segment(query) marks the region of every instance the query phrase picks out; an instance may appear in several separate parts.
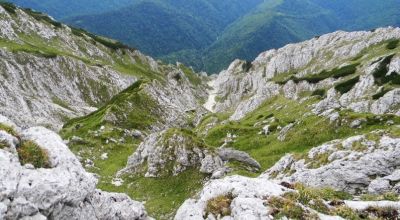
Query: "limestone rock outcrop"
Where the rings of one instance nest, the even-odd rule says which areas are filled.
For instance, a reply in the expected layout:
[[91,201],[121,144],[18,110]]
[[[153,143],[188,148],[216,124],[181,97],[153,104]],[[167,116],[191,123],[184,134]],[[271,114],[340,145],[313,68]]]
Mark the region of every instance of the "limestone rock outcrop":
[[[384,59],[377,57],[378,61],[370,60],[363,60],[362,51],[373,46],[391,39],[400,39],[400,28],[381,28],[374,31],[346,32],[340,31],[329,34],[300,43],[288,45],[280,49],[267,51],[259,55],[252,63],[236,60],[225,70],[220,73],[214,83],[213,96],[217,97],[214,107],[215,112],[222,112],[229,109],[234,111],[230,118],[232,120],[238,120],[242,118],[248,113],[254,110],[268,99],[282,93],[286,98],[298,99],[303,92],[311,92],[321,89],[329,90],[327,97],[316,106],[316,111],[320,113],[326,110],[334,108],[342,108],[351,109],[358,112],[371,112],[376,114],[391,113],[398,113],[397,106],[399,102],[397,90],[393,90],[376,100],[371,100],[370,96],[378,93],[381,88],[376,83],[372,73],[380,66]],[[318,75],[323,70],[337,69],[346,65],[356,63],[356,59],[361,59],[361,63],[357,68],[357,72],[361,75],[359,81],[352,89],[344,94],[333,93],[334,87],[343,77],[329,78],[316,82],[304,80],[293,80],[293,77],[300,79],[305,76]],[[387,65],[386,75],[393,74],[399,74],[399,57],[395,55]],[[278,81],[286,78],[286,81]]]
[[381,194],[390,192],[399,193],[399,189],[400,185],[396,183],[400,180],[398,167],[400,155],[400,138],[391,136],[383,131],[376,131],[366,135],[355,136],[342,140],[335,140],[314,148],[303,158],[296,158],[292,155],[286,155],[263,175],[264,177],[276,179],[289,182],[300,182],[313,187],[329,187],[355,194],[369,193],[376,194]]
[[[43,127],[33,127],[19,132],[17,137],[5,131],[0,131],[0,141],[6,141],[7,145],[0,148],[0,219],[87,219],[91,220],[106,219],[149,219],[142,203],[134,201],[124,194],[110,193],[96,189],[97,179],[91,174],[86,172],[77,159],[57,134]],[[19,149],[24,141],[34,142],[48,157],[48,167],[35,167],[29,163],[22,165]],[[0,123],[11,127],[15,125],[1,116]],[[34,154],[38,151],[28,151],[28,154]],[[15,132],[20,129],[15,127]],[[27,155],[34,158],[34,155]]]

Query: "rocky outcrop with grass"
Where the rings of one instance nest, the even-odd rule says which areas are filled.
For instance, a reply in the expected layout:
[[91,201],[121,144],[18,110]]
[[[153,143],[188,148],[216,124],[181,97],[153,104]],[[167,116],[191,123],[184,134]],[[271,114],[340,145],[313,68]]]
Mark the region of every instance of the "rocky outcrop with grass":
[[[174,219],[179,220],[194,219],[198,220],[205,219],[309,219],[320,219],[324,220],[333,219],[396,219],[399,215],[399,208],[400,204],[398,195],[392,194],[387,194],[381,198],[369,195],[357,199],[353,195],[349,194],[329,188],[312,188],[298,183],[294,184],[272,181],[265,178],[251,178],[239,176],[231,176],[218,180],[214,180],[205,184],[204,188],[195,198],[186,200],[184,204],[180,207]],[[386,201],[375,201],[375,199],[386,199]],[[367,200],[372,198],[372,202]]]
[[264,174],[267,177],[277,179],[288,182],[300,182],[313,187],[329,187],[355,194],[369,193],[374,194],[395,193],[399,193],[399,186],[400,177],[398,168],[400,155],[400,139],[397,135],[378,130],[365,135],[354,136],[343,140],[334,140],[312,149],[304,156],[288,155],[284,157]]
[[91,174],[86,172],[79,161],[63,142],[57,134],[43,127],[35,127],[21,130],[4,117],[0,115],[0,219],[128,219],[149,219],[142,203],[134,201],[124,194],[110,193],[96,189],[97,179]]
[[[74,219],[148,219],[145,209],[158,219],[184,219],[325,219],[333,216],[337,219],[378,218],[388,219],[398,216],[399,175],[400,71],[400,29],[391,27],[350,33],[340,31],[263,53],[253,62],[236,60],[224,71],[214,78],[198,74],[182,64],[170,65],[162,64],[121,43],[61,24],[45,15],[28,9],[21,9],[7,3],[0,4],[0,112],[14,121],[17,125],[0,115],[0,218],[13,219],[25,218]],[[56,130],[62,127],[60,134],[68,146],[54,133],[42,127],[26,128],[41,125]],[[144,200],[144,204],[132,201],[129,196],[138,200]],[[119,194],[105,192],[100,190],[127,193]]]
[[119,172],[118,176],[128,173],[145,173],[145,177],[159,177],[171,175],[176,175],[190,168],[195,168],[205,174],[211,174],[211,178],[219,178],[229,172],[230,168],[225,165],[228,161],[234,161],[250,167],[258,171],[261,168],[259,163],[248,155],[247,153],[229,148],[222,147],[217,149],[213,149],[209,147],[190,130],[172,128],[160,133],[155,133],[147,137],[139,146],[135,153],[128,158],[127,166]]
[[55,21],[46,15],[26,9],[22,10],[14,6],[0,7],[0,102],[4,104],[0,105],[0,113],[13,119],[18,125],[23,126],[39,125],[49,127],[55,130],[59,130],[64,122],[70,118],[84,115],[94,110],[119,92],[126,88],[139,78],[153,71],[158,71],[158,63],[150,58],[145,56],[138,51],[111,40],[99,37],[79,29],[71,28]]
[[398,41],[400,34],[400,28],[381,28],[373,31],[353,32],[349,33],[341,31],[329,34],[298,44],[291,44],[279,49],[267,51],[259,55],[252,63],[238,60],[234,61],[227,70],[222,71],[214,84],[215,89],[216,103],[214,107],[215,111],[220,112],[233,109],[232,120],[239,120],[258,107],[267,100],[279,94],[283,94],[288,98],[299,100],[304,93],[313,93],[326,98],[315,106],[315,112],[321,113],[327,110],[338,108],[351,109],[358,112],[372,112],[376,114],[393,113],[399,114],[397,107],[399,103],[398,97],[399,73],[398,68],[399,64],[398,51]]
[[394,219],[398,218],[400,205],[398,184],[400,175],[398,168],[400,140],[396,134],[380,131],[375,131],[367,135],[355,136],[342,140],[335,140],[312,149],[305,155],[288,155],[284,157],[265,173],[257,178],[250,178],[239,176],[232,176],[208,182],[196,197],[187,200],[179,209],[175,217],[176,220],[191,219],[278,219],[282,218],[297,219],[356,219],[373,218]]

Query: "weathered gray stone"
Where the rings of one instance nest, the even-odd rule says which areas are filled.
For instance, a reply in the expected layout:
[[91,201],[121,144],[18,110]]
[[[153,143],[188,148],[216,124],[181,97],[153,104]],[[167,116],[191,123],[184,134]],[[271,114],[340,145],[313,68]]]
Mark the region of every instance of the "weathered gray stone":
[[[262,176],[266,178],[275,178],[279,180],[290,182],[300,182],[313,187],[331,187],[352,193],[365,193],[368,191],[372,193],[382,193],[394,190],[393,186],[389,184],[389,179],[397,179],[397,168],[400,164],[400,139],[381,134],[379,141],[377,142],[369,140],[363,135],[356,136],[341,140],[332,141],[310,150],[308,156],[307,161],[303,160],[296,161],[292,156],[288,155],[284,157],[264,174]],[[329,154],[328,162],[316,168],[310,168],[309,164],[318,159],[318,157],[325,154]],[[374,180],[373,177],[379,177],[384,175],[384,178]],[[354,146],[362,146],[355,149]]]
[[13,219],[35,219],[39,220],[48,218],[61,219],[86,219],[90,220],[101,219],[148,219],[147,215],[142,204],[131,200],[130,198],[122,194],[108,193],[96,190],[97,181],[92,174],[87,173],[76,158],[57,134],[45,128],[39,127],[22,130],[21,135],[22,140],[29,140],[34,142],[48,153],[51,168],[40,168],[36,169],[31,165],[21,166],[16,152],[11,152],[0,149],[0,218]]
[[221,159],[225,161],[229,161],[233,160],[238,161],[251,166],[257,169],[260,169],[261,167],[259,163],[251,157],[248,153],[241,151],[236,150],[229,148],[219,148],[218,150],[218,154]]

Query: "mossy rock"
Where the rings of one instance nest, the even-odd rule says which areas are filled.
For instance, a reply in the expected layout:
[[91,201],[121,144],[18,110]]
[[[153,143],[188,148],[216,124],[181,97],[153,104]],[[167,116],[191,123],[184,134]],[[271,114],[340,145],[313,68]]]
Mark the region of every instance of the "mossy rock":
[[280,219],[284,217],[286,217],[290,219],[306,219],[306,211],[298,204],[294,201],[290,199],[273,196],[269,198],[267,202],[268,204],[273,210],[271,214],[274,216],[274,219]]
[[10,134],[10,135],[17,136],[18,136],[17,132],[10,126],[3,124],[0,123],[0,130],[4,131]]
[[231,212],[230,206],[233,199],[233,196],[230,194],[226,195],[222,195],[212,199],[207,202],[207,204],[206,211],[207,215],[211,213],[212,214],[216,217],[221,216],[219,217],[228,216],[232,213]]
[[31,164],[36,168],[50,168],[50,164],[49,157],[47,151],[43,149],[34,142],[32,141],[23,141],[18,147],[17,149],[20,162],[23,165],[27,164]]

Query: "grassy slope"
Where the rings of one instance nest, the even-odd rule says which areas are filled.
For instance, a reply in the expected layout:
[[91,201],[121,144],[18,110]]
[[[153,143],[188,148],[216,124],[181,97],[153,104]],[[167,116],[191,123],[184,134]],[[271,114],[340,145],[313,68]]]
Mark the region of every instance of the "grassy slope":
[[[150,127],[155,124],[161,122],[157,115],[160,110],[155,102],[144,93],[142,89],[146,82],[138,82],[133,85],[115,97],[98,110],[87,116],[71,120],[66,124],[60,134],[66,139],[76,136],[80,137],[84,141],[76,141],[69,144],[72,151],[81,156],[83,163],[86,159],[90,159],[94,161],[95,167],[87,169],[91,172],[97,173],[101,178],[98,187],[104,190],[118,192],[122,192],[126,193],[136,200],[146,201],[146,207],[150,214],[158,219],[170,219],[174,212],[185,199],[193,195],[195,191],[201,187],[204,180],[205,176],[194,170],[188,170],[177,176],[168,176],[160,178],[146,178],[141,175],[132,176],[128,175],[124,176],[124,185],[117,187],[111,184],[112,180],[117,172],[125,167],[127,159],[134,152],[141,140],[125,134],[125,130],[139,129],[146,134]],[[100,156],[104,153],[108,154],[108,160],[102,160]],[[107,117],[112,117],[110,122]],[[104,126],[103,130],[99,129]]]

